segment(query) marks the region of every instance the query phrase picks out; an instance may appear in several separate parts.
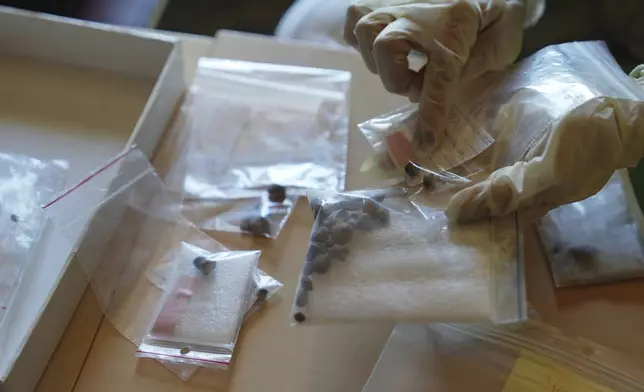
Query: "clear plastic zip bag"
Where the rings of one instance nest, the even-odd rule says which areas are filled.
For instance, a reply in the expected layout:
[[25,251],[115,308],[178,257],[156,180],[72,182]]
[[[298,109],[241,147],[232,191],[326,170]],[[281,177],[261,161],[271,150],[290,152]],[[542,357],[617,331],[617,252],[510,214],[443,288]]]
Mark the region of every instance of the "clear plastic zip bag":
[[626,279],[644,277],[644,248],[638,222],[631,216],[625,192],[622,176],[617,171],[602,190],[588,199],[562,206],[550,212],[536,224],[545,250],[556,287],[565,287],[603,283]]
[[311,192],[310,200],[316,216],[291,315],[297,325],[355,322],[471,322],[512,323],[525,319],[525,292],[520,238],[515,217],[482,222],[474,225],[450,227],[443,211],[411,203],[408,193],[400,187],[384,190],[361,191],[336,194]]
[[551,127],[582,104],[613,98],[626,108],[641,95],[633,83],[625,82],[627,78],[602,42],[574,42],[544,48],[505,71],[489,73],[461,87],[448,115],[445,142],[431,150],[418,145],[415,141],[417,106],[411,105],[360,124],[361,131],[377,152],[363,166],[363,170],[373,170],[389,177],[404,178],[419,183],[425,175],[433,176],[438,185],[462,186],[486,177],[491,171],[525,159],[532,145],[549,132]]
[[[251,299],[248,303],[249,305],[243,318],[243,323],[254,314],[262,309],[266,304],[283,286],[283,284],[257,267],[253,273],[251,293]],[[201,367],[200,364],[189,363],[181,360],[167,361],[163,352],[157,353],[152,348],[151,352],[146,353],[141,357],[157,358],[163,366],[175,374],[184,381],[188,380]],[[164,276],[159,283],[164,290],[169,289],[167,282],[171,276]],[[227,369],[228,365],[222,362],[217,364],[216,368],[221,369]],[[200,249],[201,254],[205,256],[209,253]],[[171,275],[171,273],[163,273],[163,275]],[[158,280],[158,274],[156,274],[155,280]],[[229,362],[231,358],[224,358]],[[207,367],[212,367],[209,362]]]
[[[170,171],[171,188],[179,190],[184,196],[184,213],[203,229],[239,232],[254,234],[259,229],[261,237],[275,238],[289,215],[292,205],[264,206],[263,200],[271,187],[283,187],[291,203],[307,189],[343,189],[346,175],[348,132],[347,96],[351,73],[341,71],[204,58],[199,61],[196,76],[182,110],[184,132],[187,136],[179,159]],[[278,222],[262,213],[264,207],[286,209],[290,211]],[[273,221],[270,234],[266,234],[266,219]],[[251,226],[239,227],[251,219]]]
[[640,362],[581,338],[565,336],[555,328],[536,321],[531,321],[518,328],[488,328],[472,325],[452,325],[444,324],[422,325],[398,325],[392,333],[365,387],[362,392],[420,392],[424,391],[443,392],[475,391],[480,392],[566,391],[575,392],[635,392],[644,391],[644,372]]
[[87,274],[89,282],[106,317],[120,333],[137,345],[147,332],[164,292],[149,278],[150,272],[166,264],[174,262],[183,242],[189,243],[211,252],[226,250],[224,247],[200,231],[180,214],[176,207],[178,199],[175,193],[168,191],[143,153],[136,146],[132,146],[48,203],[44,208],[47,214],[64,236],[70,239],[81,238],[80,243],[69,243],[75,250],[75,258]]
[[234,200],[224,199],[207,201],[203,200],[185,199],[182,208],[182,213],[191,221],[204,230],[209,231],[237,232],[259,238],[276,238],[279,234],[291,214],[297,198],[295,195],[289,195],[285,187],[278,185],[271,185],[258,197],[239,198]]
[[188,170],[184,185],[185,195],[202,198],[224,198],[248,195],[259,195],[257,191],[274,184],[297,189],[327,189],[340,190],[344,188],[348,134],[347,97],[350,80],[350,72],[203,58],[199,61],[196,76],[190,91],[189,122],[190,139],[188,143]]
[[0,348],[4,333],[3,322],[8,313],[24,274],[33,255],[45,224],[46,218],[41,206],[64,187],[67,173],[67,163],[59,160],[45,161],[30,157],[17,154],[0,152]]
[[169,362],[184,363],[215,367],[222,366],[227,367],[230,362],[237,337],[244,315],[249,308],[255,297],[253,278],[260,255],[260,251],[227,251],[212,253],[205,253],[199,248],[183,242],[176,258],[171,286],[164,296],[154,318],[148,333],[144,337],[137,351],[137,357],[151,357]]

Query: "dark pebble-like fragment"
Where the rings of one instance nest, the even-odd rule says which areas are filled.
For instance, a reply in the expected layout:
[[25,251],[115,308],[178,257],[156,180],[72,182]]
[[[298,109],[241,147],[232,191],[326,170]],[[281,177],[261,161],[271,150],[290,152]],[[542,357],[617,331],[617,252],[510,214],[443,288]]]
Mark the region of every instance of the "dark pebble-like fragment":
[[269,237],[271,233],[271,223],[267,218],[259,216],[250,217],[244,218],[240,224],[240,228],[243,232],[251,234],[257,237]]
[[378,220],[382,226],[388,226],[390,222],[390,214],[388,210],[384,208],[380,208],[378,212],[377,217]]
[[302,289],[310,291],[313,290],[313,283],[311,278],[309,277],[311,276],[303,276],[301,279],[301,285]]
[[257,291],[256,296],[257,301],[263,301],[267,299],[268,295],[268,290],[262,288]]
[[317,228],[312,235],[311,240],[312,238],[312,242],[322,244],[327,242],[329,238],[329,231],[326,227],[322,226]]
[[306,290],[299,290],[296,296],[295,304],[299,307],[304,307],[307,305],[308,301],[308,291]]
[[379,211],[382,207],[377,203],[371,200],[370,200],[365,203],[363,208],[363,212],[369,216],[375,219],[378,218],[379,212]]
[[272,184],[274,185],[270,185],[267,189],[268,197],[269,201],[276,203],[283,203],[286,198],[286,189],[284,186],[276,184]]
[[374,226],[374,221],[369,215],[365,214],[361,214],[357,220],[355,224],[356,229],[357,229],[361,231],[367,231],[373,229],[375,225]]
[[346,223],[337,223],[333,228],[331,232],[331,237],[334,243],[338,245],[346,245],[351,241],[353,237],[353,233],[354,229],[350,224]]
[[305,315],[303,313],[299,312],[298,312],[293,315],[295,322],[301,323],[305,321],[306,319]]
[[307,261],[312,261],[318,257],[320,255],[321,255],[325,254],[327,250],[326,248],[327,248],[326,244],[320,243],[311,243],[307,251],[306,258]]
[[359,218],[361,214],[361,212],[359,211],[353,211],[349,213],[349,216],[347,220],[345,222],[353,227],[355,227]]
[[323,274],[327,273],[330,267],[331,261],[327,254],[316,257],[313,261],[313,272],[319,274]]
[[333,216],[335,222],[340,222],[342,221],[346,222],[350,220],[351,216],[350,212],[346,210],[338,210]]
[[203,256],[198,256],[193,260],[193,264],[198,270],[200,267],[202,262],[206,260],[207,259]]
[[427,174],[423,175],[423,180],[422,184],[424,189],[427,190],[433,189],[434,187],[434,175],[430,174]]
[[595,262],[598,251],[597,249],[591,246],[575,246],[568,249],[568,254],[573,258],[580,264],[589,266]]
[[10,220],[15,223],[17,223],[19,221],[19,217],[15,214],[11,214],[10,216]]
[[193,261],[193,265],[204,275],[209,275],[216,267],[216,262],[212,260],[210,260],[203,256],[197,256]]
[[348,257],[349,251],[347,247],[343,246],[336,246],[329,250],[329,256],[332,260],[342,262],[346,261]]
[[405,165],[404,170],[407,176],[408,176],[411,178],[413,178],[420,173],[420,169],[418,167],[411,163],[409,163]]

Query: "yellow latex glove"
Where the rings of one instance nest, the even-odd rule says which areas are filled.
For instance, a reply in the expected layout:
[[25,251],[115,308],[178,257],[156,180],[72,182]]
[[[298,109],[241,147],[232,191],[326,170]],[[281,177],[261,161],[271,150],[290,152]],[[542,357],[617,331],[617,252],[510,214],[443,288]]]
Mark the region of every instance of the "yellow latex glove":
[[[464,223],[492,216],[501,216],[519,210],[525,211],[528,219],[533,219],[558,206],[588,198],[598,192],[607,182],[615,170],[636,165],[640,158],[644,156],[644,94],[639,94],[638,100],[630,101],[607,98],[591,100],[574,109],[544,132],[513,165],[497,169],[485,180],[458,192],[450,200],[446,213],[452,222]],[[635,81],[644,88],[644,78]],[[509,124],[515,123],[510,119]]]
[[[544,11],[544,0],[389,0],[358,0],[348,8],[344,39],[359,50],[369,70],[379,75],[385,88],[390,92],[406,96],[413,102],[419,102],[419,120],[414,139],[419,147],[432,148],[440,144],[444,136],[443,130],[447,109],[460,82],[473,79],[488,71],[502,69],[516,60],[521,48],[524,27],[535,23]],[[427,59],[427,63],[418,73],[409,69],[408,55],[412,51],[421,52]]]

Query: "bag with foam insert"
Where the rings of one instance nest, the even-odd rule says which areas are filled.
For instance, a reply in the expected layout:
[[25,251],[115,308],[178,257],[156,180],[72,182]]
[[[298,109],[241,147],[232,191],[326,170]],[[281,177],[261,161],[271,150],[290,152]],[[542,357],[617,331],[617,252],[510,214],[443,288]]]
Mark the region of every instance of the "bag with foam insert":
[[227,367],[230,362],[239,330],[245,314],[258,295],[267,296],[268,292],[254,292],[254,276],[260,254],[260,251],[225,251],[211,253],[183,242],[174,262],[174,271],[169,286],[159,306],[148,333],[144,336],[137,352],[137,356],[161,359],[168,362],[182,363],[219,368]]
[[408,189],[389,188],[341,193],[325,192],[309,192],[309,200],[316,215],[293,306],[292,319],[296,325],[330,324],[352,322],[483,322],[499,324],[516,322],[525,319],[524,282],[520,238],[515,217],[486,221],[462,227],[451,227],[442,209],[419,204]]

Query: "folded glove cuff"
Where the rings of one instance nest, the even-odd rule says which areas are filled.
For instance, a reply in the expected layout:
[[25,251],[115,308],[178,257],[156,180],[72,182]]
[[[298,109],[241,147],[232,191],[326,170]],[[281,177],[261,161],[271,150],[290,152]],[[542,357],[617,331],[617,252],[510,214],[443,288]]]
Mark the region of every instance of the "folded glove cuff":
[[522,0],[526,11],[526,18],[524,24],[524,29],[529,28],[533,26],[540,20],[543,15],[545,11],[546,4],[546,0]]

